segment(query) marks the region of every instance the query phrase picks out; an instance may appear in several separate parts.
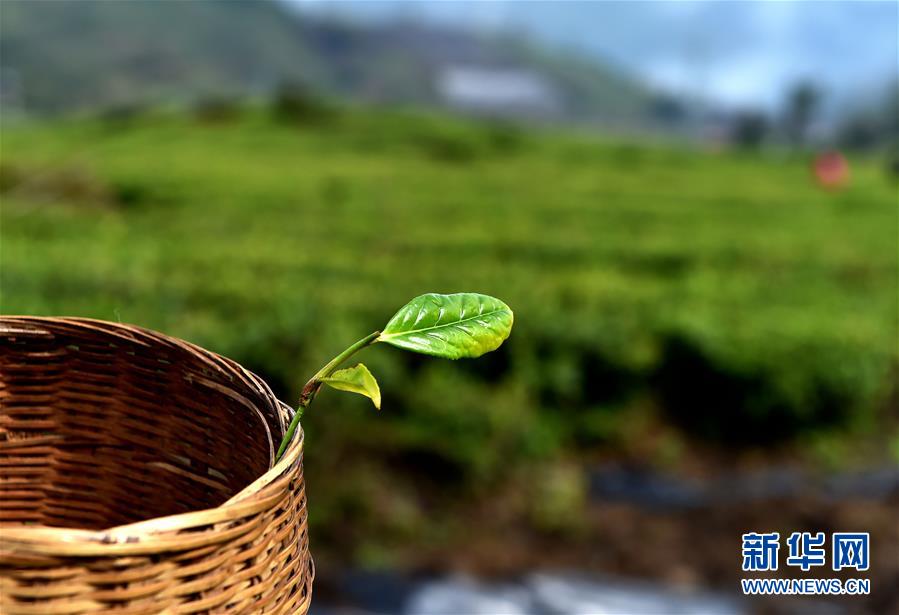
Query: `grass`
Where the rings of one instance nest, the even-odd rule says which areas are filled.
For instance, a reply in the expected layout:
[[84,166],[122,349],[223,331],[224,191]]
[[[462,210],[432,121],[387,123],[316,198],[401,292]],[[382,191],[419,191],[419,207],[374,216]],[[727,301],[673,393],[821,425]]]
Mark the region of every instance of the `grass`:
[[226,355],[262,374],[285,400],[293,400],[315,366],[389,317],[397,305],[420,293],[472,290],[503,298],[516,312],[515,332],[501,350],[471,363],[428,362],[382,348],[364,358],[383,383],[384,413],[374,417],[362,398],[324,394],[305,422],[310,463],[319,465],[312,520],[334,541],[352,540],[338,528],[342,520],[368,518],[384,540],[401,539],[416,523],[440,525],[423,513],[412,485],[423,483],[454,494],[504,480],[529,464],[619,447],[642,435],[632,424],[648,411],[689,441],[703,440],[721,448],[804,442],[822,432],[838,439],[876,436],[887,423],[897,359],[897,216],[895,186],[876,162],[854,160],[852,186],[832,194],[813,185],[804,155],[715,153],[677,146],[644,146],[552,134],[524,133],[510,127],[401,112],[341,111],[291,123],[256,107],[210,123],[183,113],[154,112],[125,119],[89,119],[4,127],[0,154],[2,197],[2,310],[7,313],[79,315],[135,323],[179,336]]

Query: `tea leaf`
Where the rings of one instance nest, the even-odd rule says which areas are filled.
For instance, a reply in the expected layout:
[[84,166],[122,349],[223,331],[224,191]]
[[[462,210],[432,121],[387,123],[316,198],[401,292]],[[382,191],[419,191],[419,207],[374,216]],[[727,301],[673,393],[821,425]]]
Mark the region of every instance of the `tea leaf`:
[[385,327],[377,340],[412,351],[449,359],[474,358],[498,348],[510,334],[513,322],[513,312],[504,302],[492,297],[474,293],[461,293],[445,295],[430,293],[415,298],[397,312]]
[[370,398],[377,409],[380,410],[381,399],[381,395],[378,384],[374,377],[365,365],[360,363],[353,367],[335,371],[329,376],[321,379],[321,381],[335,389],[357,393]]

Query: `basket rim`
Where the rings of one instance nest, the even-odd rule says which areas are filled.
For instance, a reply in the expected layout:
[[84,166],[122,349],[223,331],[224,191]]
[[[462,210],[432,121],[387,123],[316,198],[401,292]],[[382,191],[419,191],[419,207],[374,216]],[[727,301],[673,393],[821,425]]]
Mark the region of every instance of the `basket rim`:
[[[265,489],[288,482],[301,463],[304,444],[304,431],[299,424],[297,430],[282,457],[264,473],[223,503],[215,507],[151,518],[127,524],[96,530],[39,525],[0,524],[0,551],[25,552],[35,555],[61,556],[138,555],[170,551],[188,550],[221,540],[221,535],[213,541],[202,531],[188,533],[184,531],[227,522],[255,514],[270,507],[278,500],[285,489],[276,489],[274,495],[262,494]],[[261,378],[234,361],[187,341],[136,325],[81,317],[56,317],[25,315],[0,315],[0,333],[10,328],[7,320],[48,321],[53,322],[66,321],[84,325],[102,325],[106,333],[117,334],[105,328],[110,326],[134,330],[176,343],[202,355],[225,360],[234,365],[260,383],[271,394],[269,387]],[[295,410],[272,395],[286,416],[291,417]]]

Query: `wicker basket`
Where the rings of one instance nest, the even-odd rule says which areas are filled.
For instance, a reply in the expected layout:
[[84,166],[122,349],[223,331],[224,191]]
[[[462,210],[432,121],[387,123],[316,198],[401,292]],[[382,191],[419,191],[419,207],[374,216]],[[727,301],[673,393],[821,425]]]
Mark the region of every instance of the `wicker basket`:
[[305,496],[302,469],[302,434],[296,437],[283,458],[273,467],[274,452],[291,414],[260,379],[231,361],[179,340],[136,327],[84,319],[8,317],[0,319],[0,612],[4,614],[147,613],[306,613],[310,603],[313,568],[308,548]]

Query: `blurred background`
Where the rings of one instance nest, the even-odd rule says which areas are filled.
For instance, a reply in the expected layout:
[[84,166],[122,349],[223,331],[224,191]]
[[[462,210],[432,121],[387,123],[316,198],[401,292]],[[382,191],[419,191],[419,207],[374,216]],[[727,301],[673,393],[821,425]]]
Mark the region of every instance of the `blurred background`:
[[[440,362],[378,347],[364,356],[382,386],[384,411],[376,415],[363,398],[324,392],[304,421],[312,549],[318,566],[314,613],[485,614],[727,612],[887,613],[899,610],[899,329],[899,208],[899,83],[896,3],[822,2],[773,3],[134,1],[0,2],[0,158],[2,312],[84,316],[134,323],[178,336],[235,359],[259,374],[289,403],[319,366],[421,292],[477,291],[500,297],[516,311],[514,334],[500,350],[474,362]],[[872,595],[852,598],[750,599],[739,595],[742,532],[870,531]],[[783,567],[771,576],[832,576]]]

